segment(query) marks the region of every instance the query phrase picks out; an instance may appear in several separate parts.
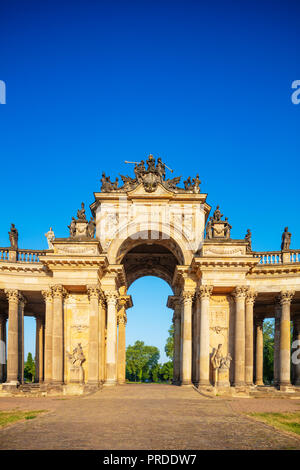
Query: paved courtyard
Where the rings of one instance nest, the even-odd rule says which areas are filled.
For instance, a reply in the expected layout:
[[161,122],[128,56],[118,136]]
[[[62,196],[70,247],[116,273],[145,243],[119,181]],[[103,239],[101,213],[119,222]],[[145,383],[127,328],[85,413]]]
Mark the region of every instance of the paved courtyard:
[[101,391],[87,397],[57,398],[0,398],[0,410],[21,409],[25,410],[42,409],[49,411],[35,419],[6,427],[0,431],[0,449],[164,449],[300,449],[300,439],[291,436],[248,418],[242,414],[247,411],[300,411],[300,400],[278,399],[238,399],[204,398],[194,390],[171,386],[151,384],[139,385],[131,384]]

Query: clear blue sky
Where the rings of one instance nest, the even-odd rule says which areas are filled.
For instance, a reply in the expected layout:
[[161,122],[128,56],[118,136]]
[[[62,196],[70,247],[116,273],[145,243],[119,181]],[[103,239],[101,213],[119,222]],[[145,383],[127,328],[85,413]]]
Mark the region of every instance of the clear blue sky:
[[[252,229],[254,250],[279,249],[283,227],[287,225],[292,233],[292,247],[300,247],[299,194],[299,138],[300,106],[291,103],[291,83],[300,78],[299,43],[300,4],[296,1],[149,1],[76,1],[28,2],[12,0],[1,4],[0,58],[0,77],[7,85],[7,105],[0,105],[0,119],[2,178],[0,187],[2,207],[0,246],[7,246],[10,223],[15,223],[19,231],[20,246],[26,248],[46,248],[45,233],[51,224],[57,237],[67,236],[67,226],[83,200],[87,205],[93,202],[93,191],[99,190],[102,170],[114,177],[128,171],[123,160],[139,160],[150,153],[161,156],[177,175],[200,175],[202,191],[208,192],[208,204],[219,204],[233,227],[232,237],[243,238],[248,227]],[[143,336],[137,325],[128,323],[128,337],[158,344],[165,341],[171,311],[161,306],[161,316],[154,316]],[[161,280],[154,283],[156,298],[164,297],[161,305],[165,305],[168,288]],[[131,293],[138,298],[151,281],[147,278],[132,285]],[[127,314],[148,320],[148,315],[134,298],[136,306]],[[163,314],[168,322],[160,323]]]

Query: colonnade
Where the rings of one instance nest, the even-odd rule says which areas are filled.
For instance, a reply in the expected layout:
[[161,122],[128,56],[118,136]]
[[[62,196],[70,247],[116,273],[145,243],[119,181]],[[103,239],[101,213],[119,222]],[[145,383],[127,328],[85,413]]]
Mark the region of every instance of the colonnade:
[[[187,292],[183,291],[181,295],[171,296],[168,305],[174,309],[173,321],[174,325],[174,356],[173,363],[175,384],[205,386],[210,385],[210,347],[209,343],[210,331],[209,317],[210,299],[214,287],[205,285],[200,287],[194,292]],[[234,338],[232,367],[234,372],[232,385],[238,387],[257,385],[263,385],[263,317],[255,315],[254,303],[257,297],[257,292],[247,286],[237,286],[232,293],[235,305],[234,320]],[[291,386],[290,373],[291,353],[290,338],[291,304],[295,291],[282,291],[276,301],[274,308],[275,323],[274,370],[274,384],[282,388]],[[300,316],[293,318],[295,340],[299,340],[300,347]],[[295,365],[293,372],[293,381],[294,385],[300,385],[300,365]],[[195,322],[192,322],[192,312],[194,308]],[[191,345],[192,337],[196,343],[192,349]]]
[[[103,291],[97,286],[87,286],[86,289],[89,301],[89,332],[88,345],[87,384],[96,385],[103,382],[108,385],[125,383],[126,355],[125,327],[127,320],[126,309],[130,296],[120,295],[118,291]],[[35,359],[36,371],[35,382],[56,385],[61,385],[66,381],[64,363],[66,354],[64,338],[64,300],[68,294],[62,285],[55,285],[50,288],[41,292],[44,300],[45,308],[45,315],[36,315],[36,350]],[[22,293],[15,289],[7,289],[5,293],[8,301],[8,315],[0,314],[0,339],[6,350],[6,364],[0,364],[0,382],[13,387],[24,383],[24,309],[26,300]],[[6,325],[8,319],[8,333],[6,339]]]
[[[86,287],[89,301],[89,328],[87,374],[87,383],[91,385],[102,383],[109,385],[125,383],[126,354],[125,339],[127,317],[126,312],[129,296],[122,295],[116,290],[103,291],[97,286]],[[171,296],[169,306],[174,309],[174,383],[184,385],[196,384],[201,387],[210,385],[210,300],[213,290],[213,286],[203,285],[195,291],[184,290],[180,295]],[[263,315],[256,315],[254,306],[258,293],[246,286],[237,286],[232,293],[235,305],[233,359],[233,385],[237,387],[248,385],[263,385]],[[36,315],[36,381],[60,386],[66,379],[64,371],[65,350],[64,337],[64,300],[68,294],[62,285],[56,285],[42,292],[45,305],[45,315]],[[0,381],[12,385],[23,383],[24,371],[24,311],[26,300],[23,294],[15,289],[6,289],[5,293],[8,301],[8,315],[0,314],[0,338],[7,346],[7,364],[0,364]],[[281,292],[274,305],[275,329],[274,344],[274,384],[281,387],[290,387],[291,341],[290,335],[291,305],[295,291],[288,290]],[[300,315],[294,318],[294,339],[300,340]],[[300,386],[300,364],[293,366],[293,383]],[[6,324],[8,318],[8,333],[6,339]]]

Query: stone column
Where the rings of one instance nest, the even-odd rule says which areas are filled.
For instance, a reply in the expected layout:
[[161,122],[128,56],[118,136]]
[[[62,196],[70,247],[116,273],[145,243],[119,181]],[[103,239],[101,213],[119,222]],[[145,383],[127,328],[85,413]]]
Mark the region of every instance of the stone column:
[[235,319],[235,331],[234,354],[234,386],[241,386],[245,385],[245,297],[248,291],[247,287],[241,286],[237,286],[234,292],[234,295],[236,304]]
[[292,361],[294,370],[294,385],[296,386],[300,386],[300,333],[300,315],[293,319],[295,333],[294,338],[295,336],[295,341],[297,341],[296,346],[294,349],[292,357]]
[[116,309],[118,294],[116,291],[109,291],[105,292],[107,304],[107,335],[106,358],[106,376],[105,385],[115,385],[117,381],[116,348],[116,330],[117,320]]
[[290,365],[291,355],[290,332],[290,305],[293,297],[295,293],[294,291],[281,291],[280,299],[281,307],[280,335],[280,387],[285,387],[290,385]]
[[254,290],[250,289],[247,291],[246,298],[245,323],[245,379],[246,385],[250,386],[253,385],[253,361],[254,357],[253,344],[253,310],[254,302],[257,294]]
[[43,352],[44,346],[44,336],[43,319],[38,314],[36,317],[36,337],[35,360],[35,383],[39,383],[43,382],[43,368],[44,356]]
[[118,319],[117,317],[118,325],[118,338],[117,361],[117,379],[119,384],[124,384],[126,380],[126,338],[125,340],[127,317],[125,307],[126,303],[126,299],[120,299],[119,301],[120,309],[118,313]]
[[53,347],[53,294],[51,290],[46,290],[42,292],[45,303],[45,339],[44,344],[45,342],[44,353],[44,383],[52,383],[52,367],[53,359],[52,355]]
[[264,385],[263,378],[263,318],[256,318],[255,320],[256,338],[256,360],[255,362],[256,366],[255,381],[255,385]]
[[173,316],[174,332],[174,344],[173,367],[173,385],[179,385],[180,381],[180,359],[181,337],[181,305],[180,298],[178,297],[174,299],[174,312]]
[[24,383],[24,310],[26,301],[22,294],[19,294],[18,317],[18,357],[19,355],[18,362],[18,380],[21,384]]
[[53,353],[52,372],[52,384],[62,384],[64,380],[64,356],[63,339],[64,331],[63,324],[64,326],[63,309],[63,299],[66,294],[66,292],[61,285],[56,285],[52,287],[53,299],[53,340],[52,349]]
[[278,387],[280,380],[280,328],[281,314],[281,310],[280,299],[276,297],[275,302],[275,310],[274,315],[275,319],[274,336],[274,386]]
[[6,324],[7,318],[5,314],[1,314],[3,315],[0,315],[0,383],[2,383],[5,381],[6,371]]
[[99,302],[100,290],[98,286],[87,286],[87,290],[90,304],[89,311],[89,332],[88,355],[88,384],[94,385],[99,383]]
[[99,303],[99,315],[100,313],[99,322],[99,379],[101,383],[103,383],[105,379],[105,367],[106,363],[105,356],[105,340],[106,318],[106,310],[105,299],[103,293],[101,293],[101,295]]
[[7,354],[7,381],[6,383],[13,386],[17,386],[19,384],[18,377],[19,367],[18,338],[19,329],[18,320],[18,314],[19,294],[18,290],[12,289],[6,289],[5,292],[9,303],[8,316],[8,331]]
[[194,293],[187,291],[182,292],[183,304],[183,310],[182,312],[183,316],[182,321],[183,325],[182,332],[182,365],[181,363],[182,371],[182,385],[191,385],[192,383],[191,378],[192,380],[192,304]]
[[213,290],[213,286],[200,286],[197,294],[200,299],[200,332],[199,363],[199,386],[206,386],[210,384],[209,378],[210,368],[210,358],[209,343],[210,329],[209,322],[209,313],[210,297]]

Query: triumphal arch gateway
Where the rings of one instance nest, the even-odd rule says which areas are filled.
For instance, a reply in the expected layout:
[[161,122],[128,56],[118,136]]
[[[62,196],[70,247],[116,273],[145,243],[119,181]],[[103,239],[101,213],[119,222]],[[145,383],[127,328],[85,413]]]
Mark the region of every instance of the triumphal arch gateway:
[[174,384],[209,389],[213,386],[221,390],[244,390],[263,385],[263,338],[262,325],[265,318],[275,318],[274,386],[281,390],[293,392],[300,383],[300,366],[291,360],[291,323],[294,340],[300,339],[300,250],[290,250],[291,233],[284,229],[280,251],[256,252],[252,250],[251,231],[247,231],[244,239],[231,239],[231,225],[218,206],[213,210],[207,202],[207,194],[202,192],[199,176],[188,177],[180,187],[181,177],[167,178],[168,167],[160,160],[150,155],[145,162],[128,162],[134,164],[134,177],[121,175],[113,181],[103,173],[99,190],[94,193],[94,201],[90,206],[92,217],[88,216],[83,203],[71,221],[65,238],[56,238],[52,229],[46,234],[49,247],[46,251],[23,249],[18,246],[18,230],[13,224],[9,233],[10,247],[1,249],[0,272],[0,322],[1,346],[5,345],[7,361],[0,368],[1,393],[18,393],[26,388],[24,381],[24,315],[36,317],[36,388],[45,393],[84,393],[96,390],[101,386],[125,383],[125,336],[127,312],[133,304],[126,289],[141,276],[153,275],[164,279],[174,292],[167,300],[168,307],[174,310]]

